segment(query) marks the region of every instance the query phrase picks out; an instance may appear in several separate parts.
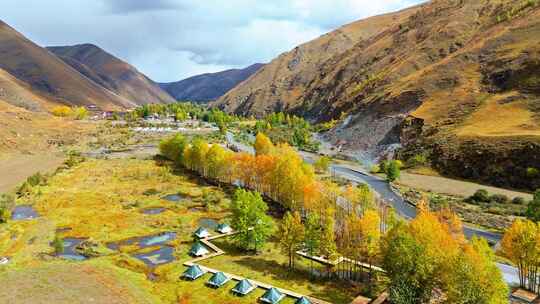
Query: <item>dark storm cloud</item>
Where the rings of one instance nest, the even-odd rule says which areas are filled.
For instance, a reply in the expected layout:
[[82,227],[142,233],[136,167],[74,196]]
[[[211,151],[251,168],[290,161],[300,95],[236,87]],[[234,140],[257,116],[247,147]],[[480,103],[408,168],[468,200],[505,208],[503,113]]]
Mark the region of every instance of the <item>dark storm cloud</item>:
[[256,62],[267,62],[278,55],[339,26],[368,16],[402,8],[422,1],[419,0],[214,0],[26,0],[24,8],[18,0],[2,0],[1,18],[32,40],[41,45],[66,45],[82,43],[93,43],[132,64],[156,81],[173,81],[196,74],[249,65]]

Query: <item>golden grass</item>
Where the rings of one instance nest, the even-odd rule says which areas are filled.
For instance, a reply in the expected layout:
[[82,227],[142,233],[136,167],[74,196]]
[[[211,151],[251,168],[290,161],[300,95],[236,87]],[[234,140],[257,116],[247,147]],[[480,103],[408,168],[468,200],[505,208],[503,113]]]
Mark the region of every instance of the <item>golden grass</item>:
[[513,94],[511,93],[494,96],[485,101],[483,105],[472,114],[462,125],[457,131],[457,135],[462,136],[512,136],[527,135],[540,136],[540,126],[533,116],[533,113],[527,109],[527,106],[524,101],[515,101],[504,104],[499,102]]

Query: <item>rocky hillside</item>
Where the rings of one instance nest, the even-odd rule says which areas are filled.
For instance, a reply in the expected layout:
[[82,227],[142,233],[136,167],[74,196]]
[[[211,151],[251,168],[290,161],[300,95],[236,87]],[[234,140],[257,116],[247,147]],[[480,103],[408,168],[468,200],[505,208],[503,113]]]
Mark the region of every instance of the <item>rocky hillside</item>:
[[[0,95],[5,94],[4,101],[16,103],[21,106],[28,108],[34,108],[44,100],[47,104],[61,103],[71,105],[82,105],[95,104],[104,109],[116,109],[135,106],[130,100],[115,94],[79,73],[47,50],[37,45],[0,20],[0,78],[3,85],[0,89]],[[23,95],[18,96],[15,92],[23,92]]]
[[391,14],[369,18],[346,26],[279,56],[254,76],[218,100],[215,105],[232,112],[261,115],[274,110],[285,110],[319,121],[341,118],[340,123],[325,135],[327,139],[344,146],[350,153],[365,152],[375,154],[388,148],[401,146],[400,156],[405,159],[417,153],[429,154],[435,168],[446,174],[479,180],[502,186],[532,188],[540,186],[540,177],[534,170],[540,168],[540,2],[535,0],[433,0],[422,5]]
[[80,44],[82,45],[67,46],[47,47],[48,50],[56,55],[66,63],[79,72],[110,91],[131,101],[137,104],[158,103],[169,103],[174,102],[173,98],[145,75],[129,64],[108,53],[102,49],[92,44]]
[[257,63],[243,69],[232,69],[215,73],[210,73],[194,76],[177,82],[167,83],[162,83],[159,85],[177,100],[182,101],[207,102],[215,100],[222,96],[234,87],[248,78],[264,66],[264,64]]

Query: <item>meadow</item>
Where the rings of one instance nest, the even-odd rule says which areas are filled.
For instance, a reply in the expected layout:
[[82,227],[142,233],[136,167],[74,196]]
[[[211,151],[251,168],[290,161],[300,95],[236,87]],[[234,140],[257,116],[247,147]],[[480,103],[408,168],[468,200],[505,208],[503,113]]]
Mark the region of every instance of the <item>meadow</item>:
[[[211,274],[192,282],[179,279],[185,268],[182,264],[190,258],[188,252],[193,242],[192,232],[201,224],[209,221],[224,222],[229,215],[230,196],[228,191],[210,185],[186,172],[173,172],[167,164],[154,160],[120,159],[99,160],[89,159],[70,168],[60,170],[48,178],[46,183],[33,187],[29,193],[17,199],[17,205],[31,205],[40,216],[35,219],[8,222],[0,228],[0,255],[10,257],[10,262],[0,268],[0,298],[8,299],[10,303],[71,303],[84,302],[83,298],[90,298],[99,303],[255,303],[265,290],[258,289],[244,298],[230,294],[234,281],[219,289],[211,289],[204,284]],[[202,264],[336,303],[348,303],[354,296],[348,288],[321,281],[312,281],[307,270],[307,262],[298,262],[301,271],[292,273],[287,270],[286,259],[273,242],[269,242],[260,255],[242,254],[229,237],[214,241],[227,254],[206,260]],[[84,246],[78,248],[77,252],[90,258],[83,261],[74,261],[55,256],[54,239],[84,239]],[[150,265],[136,255],[152,254],[165,247],[172,248],[172,261],[168,260],[158,266]],[[163,241],[158,239],[167,233],[175,234],[175,238]],[[143,247],[141,237],[149,236],[151,241]],[[293,303],[294,299],[286,299],[281,303]],[[150,209],[161,213],[151,214]]]

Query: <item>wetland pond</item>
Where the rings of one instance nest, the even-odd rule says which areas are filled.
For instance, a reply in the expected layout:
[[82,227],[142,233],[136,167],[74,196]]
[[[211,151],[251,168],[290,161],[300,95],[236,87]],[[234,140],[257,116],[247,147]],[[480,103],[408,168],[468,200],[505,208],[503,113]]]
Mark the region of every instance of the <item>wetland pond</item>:
[[157,249],[150,252],[144,253],[139,253],[133,254],[133,258],[134,257],[144,262],[147,266],[151,267],[155,267],[161,265],[169,263],[175,260],[174,253],[174,248],[170,246],[166,245],[160,247]]
[[76,261],[80,261],[88,259],[89,258],[85,256],[78,253],[76,249],[80,244],[86,240],[87,239],[81,238],[64,238],[63,241],[63,250],[61,254],[57,254],[57,256],[64,259]]
[[161,233],[147,236],[135,237],[115,242],[111,242],[107,244],[107,248],[114,250],[119,250],[121,247],[126,246],[136,245],[140,249],[153,246],[162,245],[171,241],[176,238],[176,232],[165,232]]
[[166,208],[162,207],[153,207],[149,208],[146,208],[141,210],[141,213],[149,215],[156,215],[162,213],[167,210]]
[[14,220],[21,220],[34,219],[38,217],[39,217],[39,215],[31,205],[19,205],[14,208],[12,212],[11,219]]
[[198,221],[198,225],[201,227],[211,230],[215,230],[219,224],[218,220],[210,218],[200,218]]
[[179,194],[170,194],[163,196],[162,199],[172,202],[179,202],[187,199],[187,196]]

